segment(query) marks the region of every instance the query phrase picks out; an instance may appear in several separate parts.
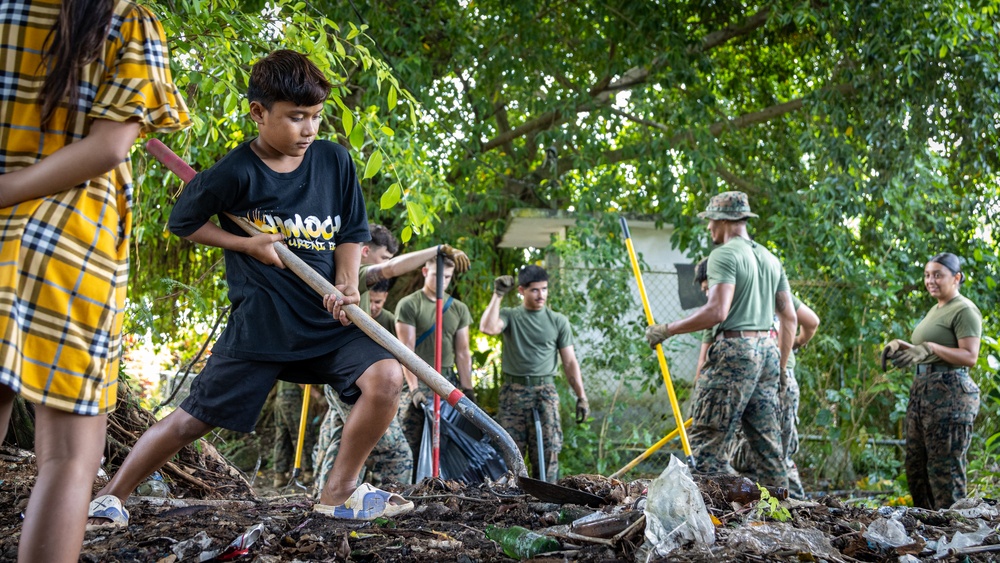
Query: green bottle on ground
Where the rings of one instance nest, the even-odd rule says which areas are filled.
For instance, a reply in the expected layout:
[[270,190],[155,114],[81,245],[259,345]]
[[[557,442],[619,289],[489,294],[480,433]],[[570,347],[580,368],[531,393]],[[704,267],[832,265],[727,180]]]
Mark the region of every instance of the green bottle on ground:
[[513,526],[509,528],[501,528],[493,526],[487,526],[485,532],[486,536],[500,545],[505,554],[513,558],[522,559],[531,558],[539,554],[558,550],[562,547],[556,539],[540,534],[519,526]]

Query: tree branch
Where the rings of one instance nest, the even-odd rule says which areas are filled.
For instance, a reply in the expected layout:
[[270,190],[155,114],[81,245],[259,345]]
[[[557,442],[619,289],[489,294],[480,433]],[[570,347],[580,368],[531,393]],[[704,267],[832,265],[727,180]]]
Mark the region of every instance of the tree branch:
[[623,111],[613,107],[608,107],[609,111],[614,114],[624,117],[629,120],[653,128],[658,129],[669,134],[671,131],[667,126],[661,123],[645,119]]
[[[575,111],[579,113],[583,111],[591,111],[596,108],[607,104],[615,92],[633,87],[646,81],[652,71],[665,63],[666,57],[661,57],[652,62],[649,67],[633,67],[624,72],[620,78],[610,82],[598,89],[599,83],[592,86],[588,92],[592,99],[578,105]],[[693,54],[706,51],[721,45],[735,37],[747,35],[764,25],[769,14],[769,8],[764,8],[746,20],[742,25],[732,26],[707,34],[699,45],[689,48],[688,53]],[[483,144],[482,151],[487,152],[523,136],[558,125],[564,118],[563,111],[555,110],[541,115],[499,135]]]
[[[495,104],[494,109],[495,118],[498,125],[499,131],[504,132],[510,131],[510,126],[506,109],[506,104],[499,102]],[[510,141],[504,143],[504,149],[512,158],[514,155],[514,147],[512,142]]]
[[765,24],[770,12],[769,8],[764,8],[748,18],[742,25],[736,26],[728,26],[720,30],[709,33],[703,38],[699,47],[692,48],[689,52],[691,54],[711,49],[727,42],[731,39],[735,37],[747,35]]
[[720,165],[716,166],[716,174],[727,183],[741,191],[746,193],[751,196],[761,193],[761,190],[754,184],[736,175],[729,170]]
[[[793,100],[734,118],[713,123],[707,128],[713,137],[718,137],[727,131],[744,129],[796,111],[804,106],[804,97]],[[626,147],[605,152],[601,164],[605,165],[614,164],[636,158],[641,154],[641,147],[646,145],[631,145]],[[820,89],[820,93],[835,93],[845,96],[853,95],[856,90],[852,84],[841,84]],[[686,141],[694,141],[694,134],[692,129],[675,133],[666,141],[670,145],[676,145]],[[574,160],[567,158],[560,158],[557,170],[560,175],[576,167]],[[538,167],[525,178],[545,179],[551,177],[551,171],[544,167]],[[663,125],[634,116],[633,120],[670,133]],[[611,108],[614,113],[625,114],[619,110]],[[734,181],[742,181],[733,176]],[[723,176],[726,181],[731,180]]]

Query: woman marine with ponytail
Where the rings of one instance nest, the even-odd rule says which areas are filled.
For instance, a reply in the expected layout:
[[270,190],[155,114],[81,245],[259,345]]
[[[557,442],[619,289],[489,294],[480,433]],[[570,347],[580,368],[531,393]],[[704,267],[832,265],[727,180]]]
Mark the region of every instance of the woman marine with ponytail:
[[927,291],[937,302],[913,330],[910,343],[895,339],[884,348],[882,355],[883,370],[889,360],[897,367],[915,370],[906,417],[906,472],[914,506],[932,509],[947,508],[966,495],[966,456],[971,440],[973,423],[980,407],[979,388],[969,376],[969,369],[977,363],[982,333],[982,316],[977,306],[958,292],[964,278],[959,257],[950,253],[942,253],[935,256],[924,266],[924,283]]

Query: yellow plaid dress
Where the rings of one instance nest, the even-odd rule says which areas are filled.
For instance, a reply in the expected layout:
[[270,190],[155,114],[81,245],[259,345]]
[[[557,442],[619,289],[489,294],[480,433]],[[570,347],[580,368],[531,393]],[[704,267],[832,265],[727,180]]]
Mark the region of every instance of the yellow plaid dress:
[[[0,384],[7,385],[32,402],[83,415],[111,412],[115,406],[122,320],[128,271],[128,250],[132,219],[131,161],[127,159],[110,172],[83,185],[55,195],[0,209]],[[4,0],[0,5],[0,174],[26,167],[85,136],[93,119],[122,121],[138,117],[143,132],[177,130],[190,124],[186,107],[170,76],[165,36],[158,20],[144,8],[123,0],[117,3],[103,54],[81,71],[77,111],[70,114],[65,105],[57,109],[46,132],[41,132],[39,93],[45,70],[41,55],[60,8],[59,1]]]

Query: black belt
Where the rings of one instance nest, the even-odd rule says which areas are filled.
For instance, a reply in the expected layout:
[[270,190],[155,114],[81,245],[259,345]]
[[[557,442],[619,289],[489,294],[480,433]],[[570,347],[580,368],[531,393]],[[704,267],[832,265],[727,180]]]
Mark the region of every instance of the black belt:
[[770,329],[763,330],[745,330],[733,331],[727,330],[718,332],[715,337],[716,341],[726,338],[759,338],[772,337],[772,333]]
[[930,373],[946,372],[950,372],[954,371],[963,373],[967,372],[967,367],[957,367],[944,364],[918,364],[916,367],[916,373],[919,375]]
[[554,383],[554,378],[552,375],[542,376],[528,375],[530,376],[523,376],[504,374],[504,376],[507,382],[523,385],[537,385],[550,384]]

